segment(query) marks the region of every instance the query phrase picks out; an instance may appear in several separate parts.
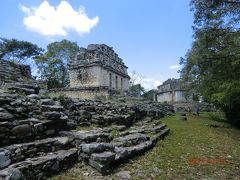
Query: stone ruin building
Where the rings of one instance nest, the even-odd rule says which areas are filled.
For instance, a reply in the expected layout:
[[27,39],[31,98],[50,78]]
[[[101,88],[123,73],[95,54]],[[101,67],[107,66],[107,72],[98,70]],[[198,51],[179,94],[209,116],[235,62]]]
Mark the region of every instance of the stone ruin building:
[[204,102],[201,101],[203,100],[195,101],[191,98],[193,97],[188,97],[188,99],[187,100],[184,93],[185,93],[187,86],[187,85],[186,81],[185,83],[181,82],[181,79],[168,79],[167,81],[163,82],[163,84],[159,86],[158,85],[157,96],[157,101],[161,103],[164,103],[173,105],[175,111],[186,111],[190,110],[192,111],[196,111],[197,107],[200,111],[207,112],[214,112],[218,109],[211,104]]
[[176,79],[172,78],[174,79],[169,79],[161,84],[163,85],[158,86],[157,95],[157,101],[163,103],[171,104],[174,105],[174,109],[177,111],[183,108],[186,109],[191,106],[191,104],[186,98],[184,94],[186,86],[186,84],[182,84],[180,83],[180,79]]
[[74,97],[92,99],[98,96],[108,96],[112,94],[122,94],[129,89],[129,82],[130,78],[127,72],[127,67],[124,63],[121,58],[119,58],[117,53],[114,52],[113,48],[108,46],[104,44],[91,44],[86,48],[80,48],[78,52],[75,57],[74,56],[69,64],[70,88],[65,90],[65,94],[70,97]]
[[187,101],[184,95],[184,88],[180,83],[180,79],[168,79],[167,81],[163,82],[163,84],[159,86],[158,87],[157,100],[158,102],[167,103],[172,103],[187,102]]

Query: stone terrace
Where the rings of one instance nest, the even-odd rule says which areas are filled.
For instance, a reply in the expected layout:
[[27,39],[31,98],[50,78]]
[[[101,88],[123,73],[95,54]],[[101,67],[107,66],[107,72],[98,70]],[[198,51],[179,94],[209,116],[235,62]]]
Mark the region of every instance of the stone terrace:
[[163,139],[168,134],[169,130],[159,119],[164,116],[171,115],[173,111],[172,106],[157,104],[159,103],[145,103],[128,106],[99,101],[91,101],[77,100],[61,97],[52,99],[43,95],[38,94],[39,88],[34,85],[19,84],[7,86],[0,91],[0,179],[43,179],[73,166],[74,163],[81,162],[94,168],[103,174],[109,173],[115,167],[120,163],[125,162],[130,158],[146,151],[153,147],[159,139]]

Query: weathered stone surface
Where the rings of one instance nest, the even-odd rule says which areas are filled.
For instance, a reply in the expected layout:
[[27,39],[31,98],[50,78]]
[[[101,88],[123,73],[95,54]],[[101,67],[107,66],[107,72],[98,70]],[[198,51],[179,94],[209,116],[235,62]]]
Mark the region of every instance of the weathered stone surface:
[[5,169],[1,171],[0,172],[0,179],[5,180],[24,180],[25,178],[24,179],[23,175],[20,170],[19,170],[15,168],[8,168],[6,169]]
[[48,119],[52,120],[56,120],[60,119],[61,115],[59,112],[54,111],[52,112],[44,112],[43,115]]
[[13,83],[5,83],[4,88],[5,88],[16,93],[24,93],[26,95],[34,94],[38,94],[39,93],[39,89],[40,89],[38,85],[36,83],[30,82],[24,82],[18,83],[20,82],[17,82]]
[[14,116],[13,118],[13,115],[9,114],[11,113],[5,112],[0,112],[0,121],[13,120]]
[[22,137],[30,136],[32,134],[32,130],[30,125],[21,125],[14,127],[12,130],[13,134],[17,134],[15,135]]
[[55,102],[51,99],[41,99],[41,104],[44,105],[55,105]]
[[115,154],[116,152],[115,160],[117,161],[121,161],[126,160],[129,155],[128,150],[126,148],[122,147],[115,147],[114,150]]
[[110,134],[108,133],[103,133],[96,131],[61,131],[60,134],[65,136],[72,137],[73,137],[78,140],[82,141],[86,143],[94,142],[98,140],[99,139],[103,142],[109,141],[111,138],[110,139]]
[[157,126],[151,128],[147,128],[146,127],[145,132],[151,132],[158,133],[159,132],[167,126],[164,124],[163,125]]
[[93,143],[91,144],[82,144],[81,146],[81,150],[85,153],[89,154],[94,153],[98,153],[108,150],[112,150],[114,148],[112,144],[104,143]]
[[[62,149],[66,149],[70,148],[74,146],[72,143],[73,140],[67,137],[59,137],[55,138],[49,138],[41,140],[38,140],[30,143],[14,144],[0,149],[0,163],[4,164],[4,167],[8,166],[10,163],[14,163],[22,161],[26,159],[34,156],[37,154],[41,154],[59,150]],[[1,169],[1,164],[0,167]]]
[[[66,151],[65,150],[61,150],[56,152],[47,154],[47,155],[34,158],[29,158],[28,160],[24,161],[14,164],[10,165],[9,168],[0,171],[0,177],[5,177],[3,178],[10,176],[12,171],[8,170],[15,169],[22,174],[21,178],[26,179],[41,179],[45,176],[48,176],[55,173],[59,172],[60,170],[64,170],[72,166],[77,160],[77,154],[78,150],[75,148],[73,148]],[[20,178],[15,178],[18,179]]]
[[91,159],[89,161],[89,165],[93,167],[99,171],[100,172],[104,174],[105,173],[109,172],[110,169],[110,165],[108,164],[102,164],[98,162]]
[[115,155],[117,154],[110,152],[104,152],[100,153],[95,153],[91,154],[91,159],[100,163],[109,163],[115,160]]
[[53,105],[43,105],[41,106],[43,111],[55,111],[59,112],[64,111],[64,107],[63,106]]
[[118,142],[124,146],[129,146],[139,144],[141,142],[147,141],[149,138],[148,136],[143,134],[137,133],[135,134],[131,134],[123,137],[119,137],[115,139],[114,138],[114,142],[115,142],[119,143]]
[[135,146],[129,147],[127,147],[128,152],[129,156],[134,156],[134,155],[142,153],[152,146],[152,141],[148,141],[141,143]]
[[35,94],[35,90],[34,89],[20,88],[22,87],[11,86],[13,87],[8,87],[8,90],[10,90],[20,93],[25,93],[26,95]]
[[10,158],[9,155],[10,157],[10,152],[9,151],[0,149],[0,169],[1,169],[8,166],[11,162]]
[[27,96],[29,99],[40,99],[39,95],[35,94],[32,94]]
[[18,121],[19,125],[26,124],[31,125],[40,123],[42,122],[38,119],[34,118],[27,118],[29,119],[21,120]]
[[121,171],[115,174],[116,180],[128,180],[132,179],[132,176],[130,175],[130,171]]

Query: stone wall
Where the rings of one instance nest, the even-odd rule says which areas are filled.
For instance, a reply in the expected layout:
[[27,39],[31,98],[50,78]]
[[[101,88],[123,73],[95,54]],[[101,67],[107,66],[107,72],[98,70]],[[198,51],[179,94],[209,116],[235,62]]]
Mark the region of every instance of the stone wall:
[[185,102],[187,101],[184,95],[184,91],[178,90],[174,91],[172,91],[161,93],[160,92],[157,96],[157,101],[160,102],[174,103]]
[[70,71],[70,75],[71,79],[70,83],[70,87],[78,88],[79,87],[109,87],[109,89],[114,89],[122,91],[128,90],[129,86],[129,79],[124,77],[123,77],[115,72],[106,69],[100,66],[93,66],[91,67],[78,69],[74,69]]
[[96,87],[91,87],[87,88],[68,88],[59,90],[55,90],[50,93],[50,95],[56,96],[63,95],[70,98],[79,99],[84,99],[93,100],[102,97],[108,98],[110,95],[110,94],[109,90],[103,87],[102,88]]
[[168,79],[167,81],[163,82],[163,84],[159,86],[158,85],[157,96],[157,101],[160,102],[174,103],[187,102],[187,101],[184,95],[185,89],[186,84],[183,85],[180,81],[180,79]]
[[15,64],[15,63],[3,60],[0,60],[0,81],[5,82],[19,81],[23,81],[29,79],[31,79],[31,71],[30,66],[18,64]]

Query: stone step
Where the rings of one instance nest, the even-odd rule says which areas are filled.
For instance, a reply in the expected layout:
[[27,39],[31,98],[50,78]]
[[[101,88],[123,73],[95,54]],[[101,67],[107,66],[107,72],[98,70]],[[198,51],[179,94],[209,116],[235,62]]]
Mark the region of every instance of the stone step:
[[0,142],[0,147],[5,146],[12,144],[19,143],[24,143],[31,142],[37,139],[41,139],[55,136],[60,131],[68,129],[67,121],[66,119],[50,120],[41,120],[33,118],[23,120],[7,121],[8,120],[1,121],[1,117],[0,120],[0,137],[2,138]]
[[157,140],[163,139],[169,134],[170,130],[169,128],[167,128],[163,129],[160,133],[158,133],[152,137],[151,138],[152,141],[154,145],[159,141]]
[[114,145],[119,146],[126,146],[124,147],[129,146],[136,145],[142,142],[144,142],[150,139],[150,137],[144,134],[140,133],[134,133],[136,134],[131,134],[124,136],[115,138],[113,141]]
[[45,179],[50,176],[54,174],[58,173],[63,170],[65,170],[73,166],[78,159],[78,149],[74,148],[67,150],[62,150],[51,153],[46,154],[46,155],[35,158],[31,158],[27,159],[24,161],[10,165],[9,167],[0,171],[0,179],[5,179],[3,180],[12,179],[16,180],[19,179]]
[[[164,125],[154,127],[158,130],[154,132],[157,134],[150,138],[144,134],[136,133],[138,134],[131,134],[124,137],[115,138],[111,143],[99,143],[81,144],[80,149],[79,158],[100,172],[100,173],[105,174],[109,173],[112,169],[122,163],[127,161],[128,159],[141,154],[145,152],[154,146],[159,140],[164,138],[168,134],[170,130]],[[119,144],[115,142],[124,142]],[[159,128],[161,130],[159,133]]]
[[74,147],[73,140],[72,138],[66,137],[53,137],[55,138],[50,138],[39,140],[34,141],[34,142],[18,144],[15,144],[1,148],[0,149],[0,169],[1,169],[5,168],[14,163],[20,162],[26,160],[24,159],[40,156],[47,153],[65,149],[68,149]]
[[167,127],[166,126],[165,124],[160,124],[162,125],[147,128],[145,129],[144,130],[145,133],[156,133],[160,132]]
[[37,94],[39,93],[39,89],[40,89],[36,84],[26,83],[18,83],[14,82],[16,83],[7,83],[4,85],[4,89],[5,88],[9,90],[16,91],[18,93],[25,93],[27,95],[33,94]]
[[124,131],[119,134],[121,136],[125,136],[130,134],[141,133],[145,134],[148,133],[157,133],[166,128],[166,125],[164,124],[162,124],[158,126],[146,127],[141,128],[137,127],[129,131]]
[[95,130],[91,130],[93,131],[63,131],[59,132],[60,135],[74,138],[74,140],[77,145],[79,145],[83,143],[102,142],[108,142],[112,140],[110,133],[105,133]]

